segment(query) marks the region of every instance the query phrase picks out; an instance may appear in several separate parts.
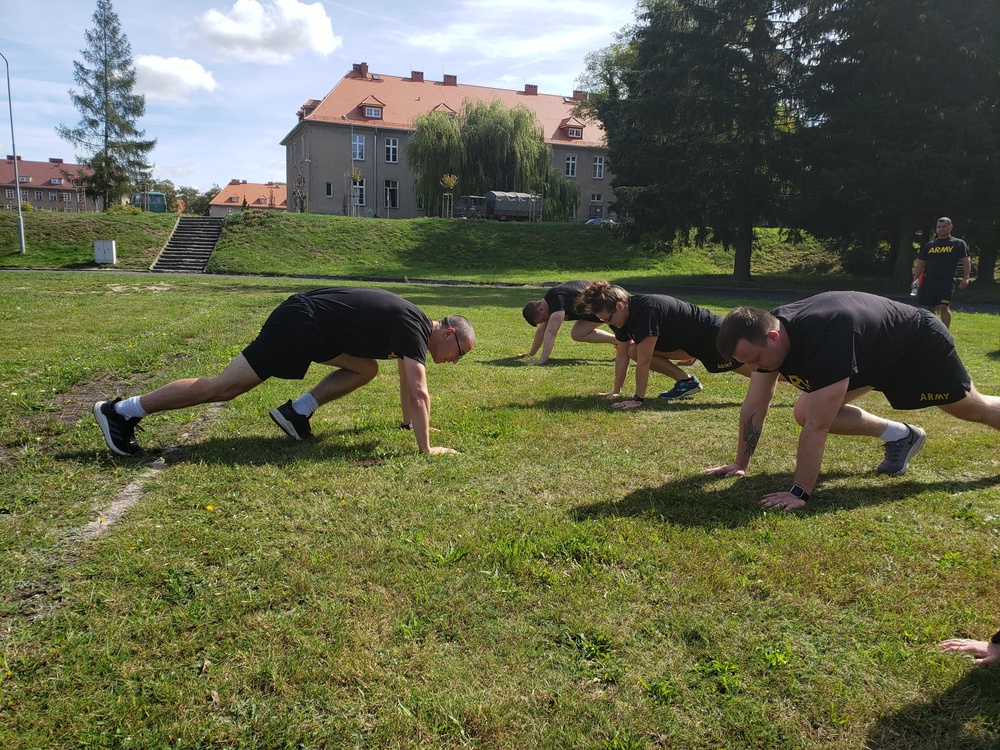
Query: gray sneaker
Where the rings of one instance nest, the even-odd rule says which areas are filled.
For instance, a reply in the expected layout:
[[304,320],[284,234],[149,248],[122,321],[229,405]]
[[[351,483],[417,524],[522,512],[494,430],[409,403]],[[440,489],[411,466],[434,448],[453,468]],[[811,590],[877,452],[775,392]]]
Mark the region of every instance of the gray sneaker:
[[909,431],[907,437],[894,441],[889,441],[884,444],[885,456],[883,460],[875,470],[878,474],[900,475],[906,472],[910,460],[924,446],[926,439],[926,432],[918,426],[908,425]]

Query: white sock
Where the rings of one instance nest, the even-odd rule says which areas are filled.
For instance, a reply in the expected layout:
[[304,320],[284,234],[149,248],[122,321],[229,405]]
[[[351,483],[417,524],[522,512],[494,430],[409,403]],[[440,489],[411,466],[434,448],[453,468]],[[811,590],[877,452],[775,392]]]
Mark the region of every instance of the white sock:
[[148,415],[139,402],[141,397],[137,396],[126,399],[115,404],[115,412],[126,418],[142,418]]
[[292,403],[292,407],[295,412],[306,417],[310,416],[318,409],[319,405],[317,401],[311,393],[306,393],[298,398]]
[[884,441],[889,442],[905,438],[909,435],[910,429],[907,424],[892,421],[888,421],[888,426],[880,437]]

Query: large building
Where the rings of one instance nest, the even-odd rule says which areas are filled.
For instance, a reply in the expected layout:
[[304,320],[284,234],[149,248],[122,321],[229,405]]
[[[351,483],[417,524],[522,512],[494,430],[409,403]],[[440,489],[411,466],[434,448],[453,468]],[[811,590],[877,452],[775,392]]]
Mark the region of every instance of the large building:
[[[553,154],[554,167],[580,187],[580,202],[574,217],[579,221],[605,217],[612,198],[603,129],[599,124],[576,119],[571,110],[584,94],[576,91],[572,97],[539,94],[536,85],[527,85],[520,91],[459,84],[456,76],[445,74],[443,82],[425,80],[423,73],[414,71],[406,78],[370,73],[367,63],[359,63],[321,100],[308,100],[298,112],[298,123],[280,143],[285,146],[289,210],[323,214],[354,213],[367,216],[409,218],[426,215],[415,194],[413,173],[407,166],[404,149],[418,116],[435,110],[458,114],[465,100],[484,101],[498,100],[512,108],[522,104],[534,111]],[[359,179],[347,176],[353,172]]]
[[26,161],[17,156],[17,183],[15,179],[15,161],[13,155],[7,155],[6,160],[0,164],[0,187],[3,191],[3,206],[6,211],[17,211],[17,186],[20,186],[22,207],[27,203],[37,210],[65,212],[97,211],[93,199],[87,197],[82,189],[75,184],[78,174],[85,169],[79,165],[64,163],[63,159],[51,158],[46,162]]

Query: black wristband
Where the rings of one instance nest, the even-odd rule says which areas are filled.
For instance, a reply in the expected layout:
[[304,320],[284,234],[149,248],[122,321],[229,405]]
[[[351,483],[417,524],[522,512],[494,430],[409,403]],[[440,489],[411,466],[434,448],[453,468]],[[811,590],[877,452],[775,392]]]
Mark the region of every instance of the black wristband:
[[412,432],[413,426],[412,428],[412,423],[403,423],[401,424],[400,425],[400,429],[407,430],[411,430]]
[[990,638],[990,642],[995,645],[1000,645],[1000,631],[998,631]]
[[641,397],[637,395],[633,395],[630,400],[634,401],[643,402],[644,402],[644,397]]
[[804,488],[794,483],[788,492],[797,498],[803,500],[804,502],[810,500],[810,494],[806,492]]

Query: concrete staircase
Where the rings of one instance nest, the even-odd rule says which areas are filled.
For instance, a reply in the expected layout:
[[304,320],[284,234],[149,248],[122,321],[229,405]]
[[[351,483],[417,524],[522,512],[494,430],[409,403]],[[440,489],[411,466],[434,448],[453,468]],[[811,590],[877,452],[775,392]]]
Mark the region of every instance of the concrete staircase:
[[190,273],[203,273],[214,250],[221,232],[221,219],[204,217],[181,216],[178,221],[168,241],[149,270],[157,272]]

